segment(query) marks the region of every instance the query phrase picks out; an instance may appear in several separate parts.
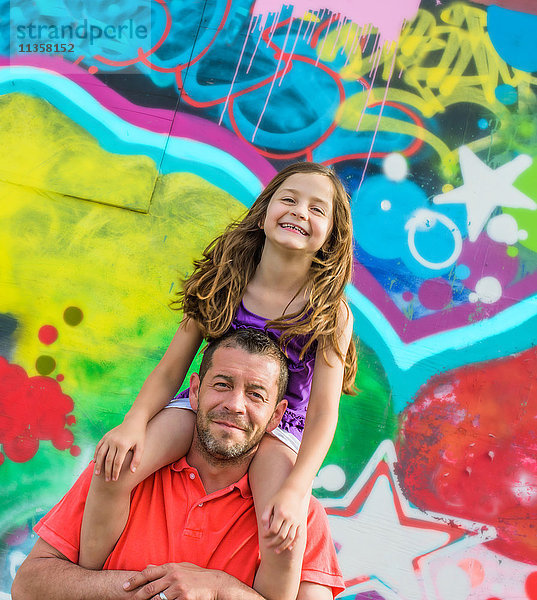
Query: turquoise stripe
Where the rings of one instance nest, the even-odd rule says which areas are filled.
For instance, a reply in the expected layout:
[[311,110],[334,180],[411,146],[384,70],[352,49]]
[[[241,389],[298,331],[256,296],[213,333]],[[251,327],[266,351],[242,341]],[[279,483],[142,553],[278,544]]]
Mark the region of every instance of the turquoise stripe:
[[504,357],[537,345],[537,294],[525,299],[494,316],[459,328],[443,332],[406,344],[402,342],[395,331],[376,306],[352,286],[348,286],[347,295],[355,320],[354,329],[359,338],[376,352],[385,370],[392,389],[394,410],[399,413],[410,401],[421,385],[436,373],[444,372],[461,366]]
[[45,99],[97,139],[102,148],[112,153],[130,155],[145,155],[153,159],[162,174],[190,171],[230,194],[249,208],[262,189],[261,181],[238,160],[223,150],[202,142],[155,133],[130,124],[103,106],[84,89],[68,78],[43,69],[19,66],[0,67],[0,94],[21,92]]

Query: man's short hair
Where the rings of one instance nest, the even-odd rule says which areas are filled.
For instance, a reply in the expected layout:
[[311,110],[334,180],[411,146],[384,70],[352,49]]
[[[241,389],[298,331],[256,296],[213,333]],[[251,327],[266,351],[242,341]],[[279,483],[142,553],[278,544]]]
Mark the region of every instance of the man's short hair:
[[279,366],[277,405],[283,398],[287,389],[288,377],[288,368],[287,359],[275,341],[264,332],[251,328],[238,328],[211,342],[205,349],[199,370],[200,383],[212,365],[212,357],[215,351],[220,347],[239,348],[249,353],[264,356],[276,362]]

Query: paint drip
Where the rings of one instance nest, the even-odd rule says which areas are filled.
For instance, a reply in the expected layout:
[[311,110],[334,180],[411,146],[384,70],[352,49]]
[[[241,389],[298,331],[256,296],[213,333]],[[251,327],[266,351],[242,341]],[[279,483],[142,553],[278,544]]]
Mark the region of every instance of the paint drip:
[[417,13],[421,0],[378,0],[374,2],[370,0],[297,0],[290,2],[284,2],[280,0],[256,0],[252,16],[260,16],[263,29],[269,14],[280,14],[284,5],[293,5],[292,17],[301,19],[308,13],[328,11],[334,14],[339,14],[341,19],[347,19],[359,25],[373,24],[378,30],[380,44],[387,42],[396,42],[400,34],[405,21],[411,21]]

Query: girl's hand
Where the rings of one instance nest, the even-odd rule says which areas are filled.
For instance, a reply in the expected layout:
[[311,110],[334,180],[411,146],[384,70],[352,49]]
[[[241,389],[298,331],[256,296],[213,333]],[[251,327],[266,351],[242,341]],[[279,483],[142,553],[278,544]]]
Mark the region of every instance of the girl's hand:
[[104,435],[97,445],[94,456],[95,466],[95,475],[99,475],[104,468],[105,481],[116,481],[119,477],[120,472],[126,456],[131,449],[134,453],[130,464],[130,471],[135,472],[140,463],[144,447],[146,431],[146,423],[142,421],[129,421],[125,420],[122,424],[114,428]]
[[263,536],[270,539],[267,546],[274,549],[277,555],[287,549],[291,549],[294,543],[297,533],[299,527],[304,525],[306,520],[307,505],[306,500],[309,502],[309,496],[306,497],[293,490],[287,489],[284,486],[279,492],[272,497],[264,511],[262,517],[262,521],[264,528]]

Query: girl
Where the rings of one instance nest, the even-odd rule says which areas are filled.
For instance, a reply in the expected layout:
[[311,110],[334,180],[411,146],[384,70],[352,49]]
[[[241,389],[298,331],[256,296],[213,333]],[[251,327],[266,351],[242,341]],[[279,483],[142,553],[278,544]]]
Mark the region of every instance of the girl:
[[[351,339],[353,319],[344,298],[345,285],[350,281],[352,264],[352,232],[349,199],[338,176],[328,168],[314,163],[295,163],[279,172],[262,192],[241,222],[231,224],[204,252],[173,305],[183,311],[183,319],[164,356],[147,379],[122,424],[108,432],[98,444],[95,454],[96,465],[83,517],[79,563],[86,568],[100,568],[122,532],[128,516],[131,489],[152,472],[186,454],[191,444],[195,417],[191,410],[175,410],[190,407],[184,393],[169,402],[183,381],[202,340],[216,339],[232,327],[251,326],[272,331],[290,361],[290,378],[286,398],[289,406],[278,429],[264,438],[248,472],[258,518],[261,561],[268,561],[270,576],[255,579],[254,588],[267,598],[296,598],[305,535],[297,536],[297,529],[304,526],[312,482],[330,446],[337,423],[340,394],[352,392],[356,368],[356,353]],[[288,580],[281,576],[290,562],[298,564],[298,571]],[[125,455],[132,450],[129,470]]]

